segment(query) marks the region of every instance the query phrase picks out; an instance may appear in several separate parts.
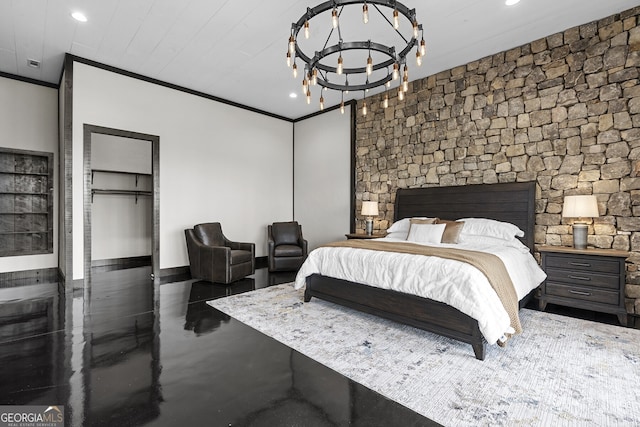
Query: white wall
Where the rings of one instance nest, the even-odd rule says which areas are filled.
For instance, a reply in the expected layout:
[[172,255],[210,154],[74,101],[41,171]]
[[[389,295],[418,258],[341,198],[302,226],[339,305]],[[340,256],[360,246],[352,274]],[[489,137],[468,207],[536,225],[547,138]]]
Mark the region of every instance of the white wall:
[[303,233],[309,244],[309,250],[327,242],[345,239],[345,234],[350,232],[351,162],[351,115],[349,106],[342,115],[338,109],[294,123],[294,217],[302,225]]
[[227,237],[233,240],[256,242],[256,256],[266,256],[266,225],[277,219],[291,219],[293,210],[291,123],[107,71],[76,62],[74,66],[73,113],[73,279],[83,278],[83,158],[83,123],[160,136],[160,269],[189,265],[183,230],[201,222],[220,221]]
[[[152,255],[152,211],[153,207],[152,198],[147,196],[119,195],[102,195],[98,194],[93,197],[91,208],[91,260],[102,260]],[[93,133],[91,139],[91,169],[152,174],[152,147],[150,141]],[[153,189],[151,176],[137,175],[94,172],[92,180],[92,189],[114,189],[148,191]]]
[[[0,147],[47,152],[54,152],[54,171],[58,170],[59,159],[58,152],[58,90],[38,85],[0,77]],[[42,254],[23,256],[0,257],[0,272],[11,272],[35,269],[56,268],[58,264],[58,208],[57,210],[59,175],[54,172],[53,193],[54,206],[53,211],[53,252],[49,254]]]

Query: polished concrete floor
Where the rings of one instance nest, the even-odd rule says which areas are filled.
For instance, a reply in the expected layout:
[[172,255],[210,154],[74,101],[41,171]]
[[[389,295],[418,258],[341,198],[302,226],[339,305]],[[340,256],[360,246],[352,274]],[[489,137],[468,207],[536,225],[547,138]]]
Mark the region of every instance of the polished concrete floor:
[[150,268],[137,268],[95,274],[87,292],[65,293],[56,283],[0,288],[0,405],[64,405],[66,425],[79,426],[352,426],[423,426],[436,424],[425,418],[231,318],[206,304],[208,300],[293,280],[293,273],[270,274],[261,269],[252,277],[228,286],[190,281],[181,281],[155,286],[149,281]]

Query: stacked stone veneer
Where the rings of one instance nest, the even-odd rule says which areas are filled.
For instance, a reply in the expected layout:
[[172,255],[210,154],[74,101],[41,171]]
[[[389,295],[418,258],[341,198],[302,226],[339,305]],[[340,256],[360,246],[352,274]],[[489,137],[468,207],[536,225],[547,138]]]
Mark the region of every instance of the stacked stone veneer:
[[[359,213],[361,200],[378,200],[381,212],[374,228],[384,231],[393,220],[393,205],[396,188],[465,185],[486,183],[536,181],[536,244],[572,246],[571,226],[561,216],[564,195],[595,194],[599,202],[600,217],[594,220],[588,239],[591,246],[632,251],[627,263],[626,307],[629,313],[640,313],[640,121],[640,89],[638,67],[640,63],[640,6],[626,12],[564,31],[513,49],[460,66],[414,82],[404,101],[398,101],[395,91],[390,91],[390,106],[385,109],[381,106],[382,94],[368,98],[369,112],[365,117],[360,112],[362,101],[358,103],[356,142],[356,208]],[[364,228],[360,214],[357,228]]]

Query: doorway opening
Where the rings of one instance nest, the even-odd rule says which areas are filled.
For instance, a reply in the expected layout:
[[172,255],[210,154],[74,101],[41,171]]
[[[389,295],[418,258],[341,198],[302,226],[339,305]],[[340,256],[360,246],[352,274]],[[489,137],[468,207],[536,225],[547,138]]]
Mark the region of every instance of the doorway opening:
[[92,274],[98,269],[106,270],[151,265],[150,280],[159,285],[159,137],[154,135],[84,124],[84,282],[86,291],[91,281]]

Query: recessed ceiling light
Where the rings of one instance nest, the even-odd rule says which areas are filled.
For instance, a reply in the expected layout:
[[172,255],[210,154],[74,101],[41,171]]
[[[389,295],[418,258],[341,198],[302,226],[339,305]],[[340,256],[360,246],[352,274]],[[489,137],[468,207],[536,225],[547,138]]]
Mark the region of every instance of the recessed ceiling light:
[[77,12],[73,12],[71,15],[74,19],[80,22],[87,22],[87,18],[82,12],[76,11]]
[[505,3],[507,6],[511,6],[516,4],[519,3],[520,0],[506,0]]
[[297,96],[297,93],[293,92],[289,94],[289,97],[292,98],[297,98],[298,94]]

